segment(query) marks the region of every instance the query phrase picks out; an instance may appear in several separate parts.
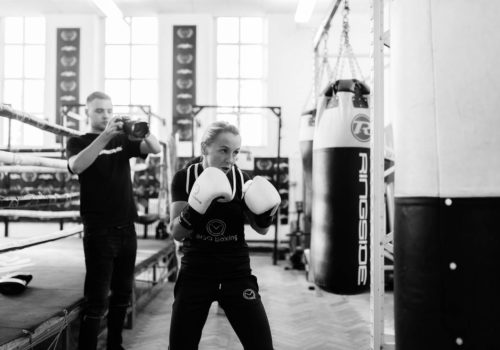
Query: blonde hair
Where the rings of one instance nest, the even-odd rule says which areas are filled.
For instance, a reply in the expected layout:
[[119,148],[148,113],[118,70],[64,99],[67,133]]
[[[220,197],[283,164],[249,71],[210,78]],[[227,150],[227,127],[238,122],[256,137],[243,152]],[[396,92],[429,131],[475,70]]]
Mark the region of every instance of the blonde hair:
[[204,149],[213,143],[219,134],[226,132],[231,133],[235,135],[240,135],[239,129],[235,125],[231,124],[226,121],[215,121],[208,125],[202,137],[201,146],[202,154],[204,154]]

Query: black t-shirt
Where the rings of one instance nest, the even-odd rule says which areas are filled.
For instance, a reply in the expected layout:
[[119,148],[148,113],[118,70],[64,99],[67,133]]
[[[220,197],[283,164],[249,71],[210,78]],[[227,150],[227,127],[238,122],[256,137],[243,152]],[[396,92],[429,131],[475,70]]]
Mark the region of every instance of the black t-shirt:
[[[201,277],[231,278],[249,275],[251,271],[248,246],[244,236],[244,204],[242,200],[242,188],[244,183],[250,179],[249,175],[234,166],[227,174],[233,193],[233,199],[229,202],[223,202],[213,201],[202,219],[200,225],[196,226],[190,238],[186,238],[183,243],[183,249],[182,268],[184,272]],[[196,163],[176,173],[172,181],[172,201],[188,201],[190,191],[196,179],[203,170],[202,163]]]
[[[99,154],[95,161],[84,171],[78,175],[80,186],[80,211],[83,223],[88,227],[99,228],[117,226],[132,223],[137,216],[137,211],[133,196],[129,159],[133,157],[147,157],[140,152],[140,141],[130,141],[126,135],[118,135],[112,139]],[[97,138],[98,134],[88,133],[81,136],[68,138],[66,149],[67,159],[77,154],[88,146]]]

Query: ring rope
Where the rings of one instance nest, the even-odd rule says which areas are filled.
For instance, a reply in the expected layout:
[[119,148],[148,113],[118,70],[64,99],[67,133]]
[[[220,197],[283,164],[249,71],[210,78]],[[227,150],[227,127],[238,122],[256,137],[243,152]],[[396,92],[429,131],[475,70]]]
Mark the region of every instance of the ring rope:
[[19,217],[26,218],[53,219],[62,219],[77,218],[81,215],[79,211],[50,211],[28,210],[4,209],[0,209],[0,217],[5,218],[3,217],[15,218]]
[[56,168],[61,169],[67,169],[67,160],[47,158],[32,156],[22,155],[10,152],[0,151],[0,162],[9,164],[22,165],[43,166]]
[[56,350],[62,335],[64,331],[68,326],[68,313],[67,309],[65,309],[61,312],[63,312],[63,318],[62,325],[60,325],[56,335],[52,341],[48,348],[48,350]]
[[55,124],[34,116],[28,113],[16,110],[4,104],[0,104],[0,116],[6,117],[10,119],[14,119],[33,126],[40,129],[62,136],[77,136],[82,135],[82,133],[73,129]]
[[52,233],[41,236],[19,240],[12,242],[4,243],[0,244],[0,253],[6,253],[6,252],[18,250],[38,245],[49,242],[54,241],[74,235],[79,234],[83,232],[83,225],[77,225],[77,226],[62,230]]
[[18,147],[0,147],[0,151],[6,151],[20,153],[56,153],[56,152],[60,154],[61,152],[65,151],[64,148],[58,147],[26,147],[20,146]]
[[81,198],[79,193],[66,193],[64,194],[58,194],[46,195],[40,194],[38,195],[30,194],[23,196],[12,196],[4,197],[0,196],[0,209],[33,206],[44,204],[62,203]]
[[0,165],[0,173],[68,173],[67,167],[63,169],[61,168],[55,168],[40,166],[18,165],[3,165],[5,166]]

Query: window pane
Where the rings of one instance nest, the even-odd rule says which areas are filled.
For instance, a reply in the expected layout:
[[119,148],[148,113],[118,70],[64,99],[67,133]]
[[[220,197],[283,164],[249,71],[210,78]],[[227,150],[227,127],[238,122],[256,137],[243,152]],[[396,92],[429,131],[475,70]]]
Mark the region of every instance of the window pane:
[[4,83],[3,102],[11,105],[15,109],[22,109],[22,80],[5,80]]
[[237,43],[239,38],[239,23],[238,18],[226,17],[221,17],[217,19],[217,41],[220,43]]
[[158,30],[157,21],[156,17],[140,17],[132,19],[132,43],[139,44],[156,44],[158,41]]
[[225,78],[234,78],[238,77],[238,70],[239,54],[237,45],[219,45],[217,48],[217,76]]
[[241,43],[263,43],[263,27],[264,27],[262,18],[254,17],[247,18],[241,18]]
[[31,18],[25,18],[25,42],[29,44],[45,44],[45,21],[43,17],[33,17]]
[[217,105],[232,106],[238,105],[238,80],[217,80]]
[[238,122],[237,115],[231,114],[217,114],[216,119],[218,121],[226,121],[233,125],[238,126]]
[[263,78],[263,53],[262,46],[252,45],[241,46],[241,77],[248,78]]
[[117,105],[128,105],[130,102],[130,81],[122,79],[118,80],[105,80],[105,90],[107,94],[111,97],[114,104]]
[[23,47],[19,45],[5,45],[5,52],[4,73],[6,78],[21,78],[23,74]]
[[5,20],[5,42],[8,43],[18,43],[18,44],[23,42],[23,21],[22,17],[6,17]]
[[158,88],[158,84],[156,80],[132,80],[131,85],[131,104],[150,105],[153,111],[158,110],[157,105]]
[[157,55],[157,46],[150,46],[142,45],[140,46],[132,46],[132,50],[131,73],[132,78],[157,78],[158,74],[157,63],[158,62]]
[[1,129],[0,141],[3,146],[6,146],[8,143],[8,119],[4,118],[2,119],[0,119],[0,131]]
[[106,19],[106,26],[105,31],[106,29],[105,37],[106,43],[115,44],[126,44],[130,42],[130,27],[126,22],[122,20],[110,19]]
[[25,46],[24,57],[24,69],[25,67],[24,76],[27,78],[44,78],[45,72],[45,46]]
[[32,114],[35,113],[42,113],[44,109],[44,80],[25,80],[24,85],[24,111]]
[[[24,145],[33,146],[41,146],[45,143],[43,142],[44,136],[44,131],[41,130],[33,126],[25,124],[23,127],[23,143]],[[43,118],[43,115],[34,115],[39,118]]]
[[130,76],[130,50],[129,46],[117,45],[106,46],[105,53],[105,78],[125,78]]
[[23,145],[23,129],[24,123],[20,122],[16,120],[11,120],[11,132],[10,130],[11,144],[13,146],[18,146]]
[[262,105],[263,97],[263,91],[262,82],[258,80],[245,80],[240,82],[240,104],[243,106],[258,106]]
[[240,117],[240,130],[242,138],[242,144],[249,146],[264,146],[264,139],[265,134],[263,116],[259,114],[251,114],[247,115],[243,114]]

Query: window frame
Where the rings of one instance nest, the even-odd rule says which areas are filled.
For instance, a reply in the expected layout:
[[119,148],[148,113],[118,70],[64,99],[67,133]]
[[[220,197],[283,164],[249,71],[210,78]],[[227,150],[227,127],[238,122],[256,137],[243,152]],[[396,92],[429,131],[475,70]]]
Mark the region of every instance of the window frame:
[[[122,105],[133,105],[150,106],[152,110],[158,108],[159,104],[159,97],[160,93],[159,88],[159,49],[160,51],[158,32],[159,27],[158,18],[155,16],[139,16],[135,17],[127,17],[124,19],[127,24],[128,31],[128,39],[123,42],[108,42],[106,35],[106,31],[107,25],[105,25],[104,54],[104,63],[105,61],[103,76],[105,88],[109,82],[119,83],[121,81],[126,81],[128,85],[128,102],[121,104]],[[156,67],[155,66],[156,73],[151,75],[151,77],[146,77],[136,78],[133,73],[133,63],[134,49],[142,46],[143,47],[153,47],[156,54],[154,59]],[[107,61],[106,52],[109,47],[118,47],[120,46],[128,48],[128,70],[126,75],[109,77],[106,71]],[[154,19],[156,22],[155,26],[156,34],[156,42],[142,42],[134,40],[133,29],[133,20],[140,18],[147,18]],[[146,82],[154,86],[154,97],[151,103],[139,103],[133,99],[133,91],[134,82]]]
[[[216,104],[219,105],[219,81],[235,81],[237,88],[236,97],[237,103],[234,107],[240,106],[245,107],[254,107],[251,109],[237,108],[222,110],[218,109],[215,114],[215,120],[224,119],[219,116],[236,116],[236,125],[241,131],[243,142],[243,146],[252,148],[267,147],[269,143],[268,133],[269,127],[269,120],[267,108],[263,108],[256,112],[258,107],[266,106],[267,100],[267,88],[268,84],[267,63],[268,42],[267,39],[267,21],[266,17],[260,16],[219,16],[215,18],[215,78],[214,87]],[[242,61],[241,54],[243,49],[249,47],[261,47],[261,77],[250,77],[242,75]],[[227,76],[219,76],[218,68],[220,63],[218,54],[220,47],[229,47],[232,46],[237,46],[237,75],[233,77]],[[262,22],[262,37],[260,42],[247,42],[242,40],[242,21],[250,18],[259,18]],[[219,29],[219,19],[237,19],[238,25],[238,37],[236,42],[220,42],[218,37]],[[261,104],[242,105],[242,82],[259,82],[261,89]],[[247,117],[254,114],[256,118],[260,118],[261,130],[260,135],[262,135],[260,142],[253,142],[248,140],[255,140],[255,134],[251,139],[241,127],[242,123],[242,116]]]
[[[43,118],[45,111],[45,89],[47,72],[45,63],[47,46],[47,25],[45,16],[9,16],[2,18],[1,22],[3,35],[1,52],[2,56],[1,79],[1,99],[2,103],[10,104],[15,109],[27,112],[32,115]],[[0,135],[0,140],[10,146],[23,145],[35,138],[38,142],[28,144],[31,146],[43,146],[45,142],[45,135],[43,131],[15,120],[7,120],[3,119],[0,123],[4,131]],[[41,65],[41,70],[39,76],[31,76],[27,75],[27,67],[31,65],[26,61],[26,51],[33,47],[40,48],[43,61]],[[5,64],[8,60],[7,55],[8,47],[20,47],[21,51],[21,58],[16,55],[15,60],[20,62],[21,70],[19,76],[7,76]],[[41,84],[42,97],[39,102],[39,109],[30,108],[30,103],[27,99],[26,89],[29,82]],[[8,19],[21,20],[22,34],[19,40],[11,41],[7,40],[7,33]],[[40,36],[40,41],[32,41],[28,40],[27,27],[31,21],[39,21],[44,31]],[[6,100],[6,87],[9,83],[20,84],[18,105],[10,101]]]

